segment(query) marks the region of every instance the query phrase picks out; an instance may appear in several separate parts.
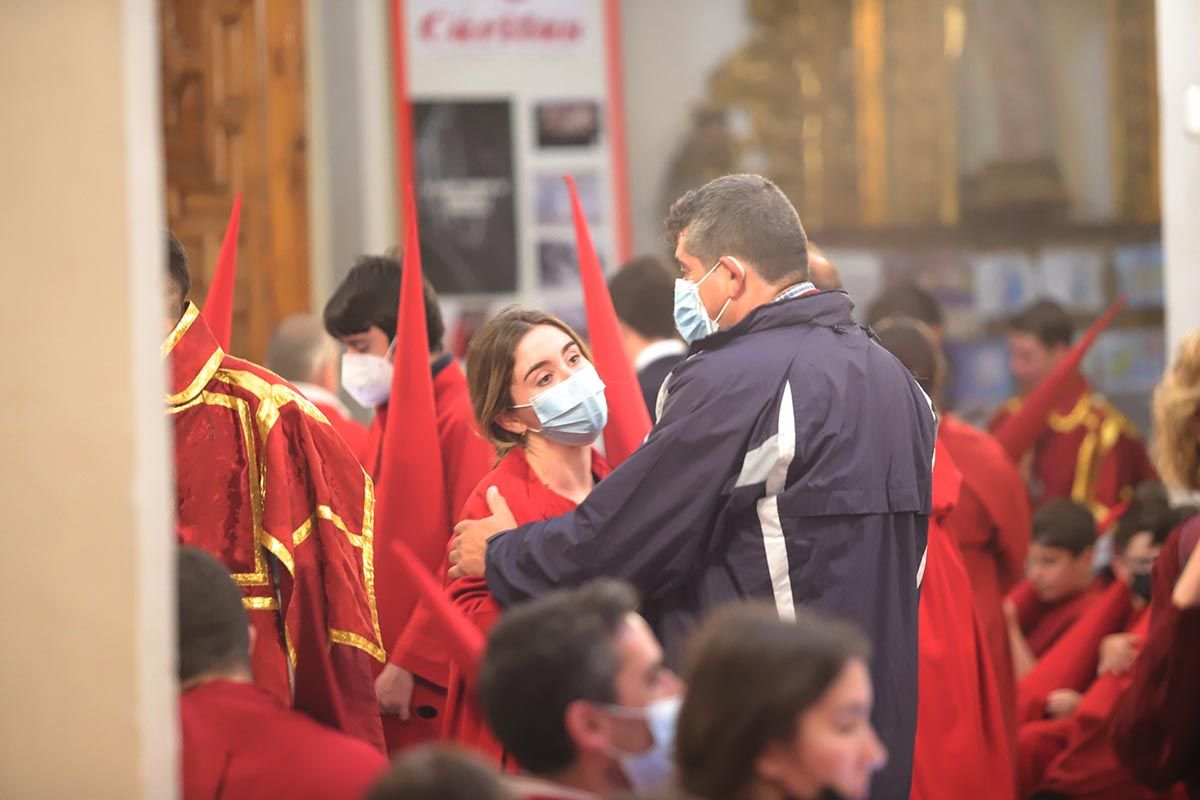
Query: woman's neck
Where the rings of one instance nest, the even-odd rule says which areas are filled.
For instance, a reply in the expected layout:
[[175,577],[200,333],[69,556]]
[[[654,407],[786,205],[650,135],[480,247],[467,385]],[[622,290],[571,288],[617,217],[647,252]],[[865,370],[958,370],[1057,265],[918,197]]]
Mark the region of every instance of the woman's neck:
[[592,490],[594,481],[592,474],[592,451],[590,446],[564,445],[535,434],[526,437],[525,448],[527,460],[537,477],[554,492],[578,503]]

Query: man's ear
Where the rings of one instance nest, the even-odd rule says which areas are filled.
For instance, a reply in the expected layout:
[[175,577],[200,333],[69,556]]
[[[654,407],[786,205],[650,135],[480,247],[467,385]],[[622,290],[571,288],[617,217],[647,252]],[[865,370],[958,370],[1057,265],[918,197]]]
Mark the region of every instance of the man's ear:
[[607,749],[612,737],[611,732],[611,720],[591,703],[585,700],[575,700],[568,705],[564,713],[564,728],[568,737],[580,751],[591,752],[603,752]]
[[744,264],[738,259],[732,256],[723,256],[720,260],[721,266],[728,272],[731,282],[734,286],[733,297],[740,297],[745,290],[746,286],[747,271]]

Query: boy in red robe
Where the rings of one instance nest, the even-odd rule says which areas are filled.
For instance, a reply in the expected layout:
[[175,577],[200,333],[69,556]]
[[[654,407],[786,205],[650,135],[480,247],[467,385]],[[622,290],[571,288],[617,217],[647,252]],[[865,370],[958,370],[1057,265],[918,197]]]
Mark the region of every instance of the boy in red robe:
[[1045,505],[1034,514],[1027,578],[1012,591],[1005,602],[1005,612],[1008,618],[1009,636],[1014,658],[1014,672],[1019,680],[1081,616],[1103,588],[1091,575],[1096,531],[1095,519],[1086,508],[1070,500],[1060,498]]
[[[1047,417],[1043,434],[1037,439],[1029,461],[1024,463],[1031,502],[1035,509],[1055,498],[1070,498],[1090,509],[1099,519],[1112,507],[1129,499],[1134,486],[1157,475],[1132,424],[1103,398],[1092,391],[1087,381],[1076,372],[1060,403]],[[1062,307],[1050,300],[1039,300],[1009,322],[1010,365],[1023,397],[1046,377],[1070,347],[1074,331],[1073,319]],[[1020,396],[1006,402],[988,424],[994,433],[1021,405]]]
[[355,420],[337,395],[340,355],[338,345],[326,332],[317,317],[307,314],[294,314],[281,321],[272,334],[267,353],[267,367],[293,385],[322,412],[361,462],[366,458],[368,433],[365,425]]
[[242,604],[242,592],[219,561],[200,549],[184,546],[177,552],[178,618],[182,784],[184,800],[258,800],[262,798],[285,797],[305,800],[358,800],[388,764],[381,753],[359,740],[320,725],[304,715],[290,709],[276,694],[252,683],[250,660],[257,629],[252,627]]
[[[381,477],[383,430],[386,425],[392,376],[391,357],[396,330],[402,264],[392,256],[364,256],[358,260],[324,307],[326,330],[348,347],[342,366],[342,385],[358,403],[375,409],[364,466],[376,481]],[[384,717],[384,730],[390,751],[441,737],[450,661],[440,637],[439,626],[424,604],[417,605],[398,642],[388,642],[388,662],[376,679],[376,690]],[[443,349],[444,327],[436,293],[425,281],[425,313],[447,505],[447,519],[456,520],[469,494],[497,460],[493,447],[478,433],[464,372],[457,360]],[[388,553],[376,557],[391,558]]]
[[372,566],[374,502],[372,482],[323,415],[292,386],[261,367],[224,354],[197,308],[186,301],[191,282],[186,255],[178,240],[168,234],[168,276],[162,354],[169,362],[169,385],[165,405],[175,433],[178,535],[181,543],[195,545],[220,558],[242,590],[258,638],[252,663],[256,685],[322,722],[383,748],[372,683],[372,665],[384,660],[375,604]]
[[1151,569],[1181,514],[1169,507],[1164,493],[1134,505],[1121,521],[1114,538],[1116,552],[1112,567],[1115,579],[1086,613],[1022,681],[1019,687],[1020,713],[1028,723],[1022,727],[1020,742],[1021,783],[1026,793],[1039,789],[1056,791],[1070,796],[1119,797],[1152,797],[1156,794],[1135,786],[1131,774],[1118,763],[1105,728],[1117,702],[1130,683],[1129,673],[1147,629],[1147,603],[1152,592]]
[[[914,752],[911,797],[921,800],[970,796],[1006,800],[1014,796],[1010,729],[1002,707],[972,590],[957,544],[946,523],[959,497],[961,479],[957,465],[945,447],[939,430],[934,457],[932,506],[918,612],[918,658],[919,672],[918,719]],[[900,359],[926,393],[934,396],[945,369],[931,331],[921,322],[906,317],[889,317],[875,329],[881,344]],[[988,782],[980,783],[980,775],[990,776]]]

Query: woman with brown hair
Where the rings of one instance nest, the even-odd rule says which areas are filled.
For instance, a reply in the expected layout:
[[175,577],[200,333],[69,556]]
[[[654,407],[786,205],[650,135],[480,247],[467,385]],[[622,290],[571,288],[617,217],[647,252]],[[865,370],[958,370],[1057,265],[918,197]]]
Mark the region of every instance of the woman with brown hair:
[[774,607],[741,603],[717,612],[694,638],[686,684],[688,689],[678,722],[676,753],[681,788],[703,800],[772,800],[820,798],[830,791],[849,799],[868,796],[872,774],[884,765],[887,755],[871,725],[872,687],[867,663],[868,645],[862,635],[847,625],[798,611],[796,622],[782,621]]
[[[488,517],[490,495],[497,490],[503,497],[518,525],[545,519],[573,510],[610,469],[592,446],[603,430],[608,417],[603,385],[592,363],[590,351],[574,329],[551,314],[512,306],[491,319],[474,335],[467,354],[467,375],[473,408],[480,429],[502,456],[493,470],[480,482],[464,506],[460,519]],[[488,729],[473,689],[453,664],[443,737],[501,758],[502,750]],[[487,633],[501,611],[482,578],[461,578],[448,585],[454,604]]]
[[[1115,709],[1111,727],[1113,748],[1135,777],[1147,787],[1163,791],[1182,781],[1189,797],[1200,797],[1200,546],[1200,516],[1194,516],[1170,534],[1152,568],[1150,594],[1150,630],[1134,663],[1131,682]],[[1200,492],[1200,330],[1183,341],[1174,362],[1165,373],[1154,394],[1154,458],[1166,486],[1189,492]]]

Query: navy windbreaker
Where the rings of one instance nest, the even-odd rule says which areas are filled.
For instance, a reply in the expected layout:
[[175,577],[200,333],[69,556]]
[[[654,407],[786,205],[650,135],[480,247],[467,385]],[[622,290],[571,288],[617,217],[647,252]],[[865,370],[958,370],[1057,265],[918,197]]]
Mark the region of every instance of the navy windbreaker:
[[843,292],[824,292],[763,305],[738,324],[698,342],[668,380],[661,418],[641,447],[595,489],[573,513],[494,536],[487,549],[485,578],[502,606],[604,575],[627,580],[643,594],[645,614],[666,648],[669,664],[678,665],[686,635],[708,610],[742,597],[773,602],[784,619],[801,605],[846,619],[862,628],[873,643],[874,722],[890,754],[888,766],[877,776],[872,797],[902,798],[908,795],[917,704],[917,598],[931,502],[931,469],[936,423],[929,401],[902,365],[853,320],[851,300]]

